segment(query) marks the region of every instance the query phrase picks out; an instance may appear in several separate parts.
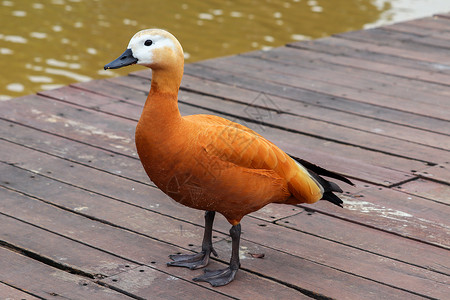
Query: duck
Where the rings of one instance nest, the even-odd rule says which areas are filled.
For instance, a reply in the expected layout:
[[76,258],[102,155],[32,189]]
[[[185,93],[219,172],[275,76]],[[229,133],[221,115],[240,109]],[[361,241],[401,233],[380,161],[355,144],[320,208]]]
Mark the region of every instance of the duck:
[[124,53],[116,59],[105,65],[104,69],[116,69],[135,64],[150,68],[152,72],[150,90],[135,130],[136,149],[141,162],[150,180],[163,192],[175,201],[191,208],[205,211],[205,224],[201,252],[193,254],[177,254],[169,256],[171,260],[166,265],[194,269],[206,267],[210,261],[211,255],[217,256],[212,243],[213,224],[216,212],[222,214],[231,225],[229,233],[232,241],[230,264],[225,268],[217,270],[205,270],[203,274],[192,280],[206,282],[215,287],[225,285],[233,281],[240,267],[239,250],[242,218],[248,214],[256,211],[271,203],[294,205],[304,203],[312,204],[322,199],[342,207],[343,201],[333,192],[342,193],[342,189],[336,183],[326,180],[322,176],[329,177],[353,185],[349,179],[338,173],[327,170],[305,160],[289,155],[261,135],[245,126],[218,116],[204,114],[181,116],[178,106],[178,94],[184,70],[184,52],[180,43],[170,32],[160,29],[146,29],[138,32],[132,37]]

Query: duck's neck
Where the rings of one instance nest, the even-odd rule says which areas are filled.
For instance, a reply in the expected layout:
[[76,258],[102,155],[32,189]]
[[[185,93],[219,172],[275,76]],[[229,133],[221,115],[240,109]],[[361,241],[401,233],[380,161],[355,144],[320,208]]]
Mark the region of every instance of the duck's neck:
[[181,116],[178,107],[178,92],[181,81],[182,73],[178,70],[157,69],[152,71],[152,75],[151,88],[142,113],[140,122],[153,123],[154,125],[169,126],[175,123],[181,119]]

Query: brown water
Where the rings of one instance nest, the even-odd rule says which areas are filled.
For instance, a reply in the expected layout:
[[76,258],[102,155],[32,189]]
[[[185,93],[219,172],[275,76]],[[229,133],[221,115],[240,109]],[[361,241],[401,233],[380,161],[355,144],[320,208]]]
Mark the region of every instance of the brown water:
[[409,18],[450,10],[450,1],[446,0],[297,0],[235,1],[211,0],[207,1],[137,0],[0,0],[0,101],[7,99],[69,84],[75,82],[124,75],[140,68],[136,66],[120,70],[104,71],[102,67],[123,52],[133,34],[140,29],[155,27],[167,29],[178,37],[184,48],[187,62],[228,55],[259,49],[269,49],[292,41],[310,39],[327,36],[336,33],[364,28],[373,24],[383,24],[403,18]]

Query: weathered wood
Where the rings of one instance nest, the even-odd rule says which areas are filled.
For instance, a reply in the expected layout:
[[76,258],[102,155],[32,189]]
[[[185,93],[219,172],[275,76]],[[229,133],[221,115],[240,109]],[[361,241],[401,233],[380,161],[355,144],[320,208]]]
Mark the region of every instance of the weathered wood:
[[[35,170],[38,172],[61,181],[66,182],[103,195],[107,195],[114,198],[131,203],[140,207],[147,208],[166,215],[183,217],[188,209],[176,204],[159,191],[146,185],[106,173],[81,165],[55,158],[51,156],[40,153],[36,153],[32,151],[13,144],[9,145],[4,143],[0,143],[0,149],[6,153],[11,153],[11,156],[5,158],[21,167],[30,170]],[[376,217],[371,222],[387,230],[391,229],[392,224],[386,225],[386,218],[381,214],[376,213],[372,214],[363,213],[363,222],[367,218]],[[16,188],[24,188],[24,186],[14,183],[14,176],[18,176],[17,174],[13,176],[13,169],[6,173],[12,175],[8,182],[12,186],[13,182]],[[30,189],[35,190],[36,183],[30,183]],[[361,220],[361,215],[355,215],[357,220]],[[353,219],[353,215],[347,213],[347,217]],[[386,203],[387,211],[392,204]],[[16,156],[23,157],[19,160],[15,159]],[[320,203],[311,208],[320,207]],[[338,210],[337,212],[339,216],[343,213]],[[408,207],[405,207],[407,213],[409,213]],[[416,220],[419,225],[421,220]],[[74,198],[74,202],[80,204]],[[436,212],[439,217],[440,211]],[[333,210],[331,206],[327,209]]]
[[288,44],[289,47],[312,50],[327,53],[360,58],[370,61],[376,61],[409,67],[422,70],[428,70],[434,72],[438,71],[448,74],[450,73],[450,69],[446,68],[447,64],[440,62],[435,62],[419,61],[413,58],[407,57],[402,57],[388,51],[384,51],[376,47],[362,47],[363,43],[359,43],[350,41],[346,41],[339,39],[330,39],[321,39],[308,42],[296,43]]
[[[236,71],[247,68],[264,70],[264,73],[260,77],[264,79],[276,81],[278,76],[283,80],[283,74],[289,74],[292,79],[285,83],[309,89],[316,87],[318,93],[326,91],[328,86],[332,87],[335,86],[340,88],[345,92],[352,89],[360,92],[360,97],[354,100],[365,102],[364,97],[368,97],[377,95],[380,99],[373,105],[387,105],[385,97],[393,96],[402,101],[409,99],[420,104],[432,102],[440,106],[447,107],[448,103],[445,100],[445,95],[449,95],[446,86],[449,80],[442,79],[445,83],[435,83],[411,77],[398,76],[389,72],[390,67],[386,67],[384,73],[379,72],[359,67],[341,65],[335,63],[322,60],[317,60],[316,54],[311,54],[305,57],[299,48],[301,56],[290,61],[288,56],[276,61],[269,61],[258,57],[238,56],[233,57],[228,60],[223,59],[201,62],[208,66],[213,66],[218,62],[226,61],[230,63],[235,62],[236,66]],[[234,63],[225,69],[232,71]],[[303,80],[293,80],[300,77]],[[296,48],[288,48],[293,50]],[[433,110],[430,106],[429,110]],[[252,74],[255,76],[259,74]]]
[[[29,112],[28,117],[23,121],[24,125],[36,127],[43,131],[47,131],[86,143],[96,147],[133,157],[137,157],[133,140],[135,123],[124,119],[115,122],[110,118],[105,118],[100,114],[61,104],[53,103],[53,109],[44,110],[44,106],[50,103],[48,99],[31,96],[9,105],[8,118],[13,121],[20,120],[22,114]],[[336,171],[362,178],[366,181],[389,185],[395,182],[402,181],[411,176],[406,173],[413,168],[423,168],[422,163],[400,159],[387,155],[371,151],[364,153],[358,148],[326,141],[319,141],[311,137],[291,133],[254,123],[243,123],[262,134],[292,155],[305,158],[312,161],[323,161],[322,165],[327,168],[327,163],[338,166]],[[381,167],[392,169],[399,168],[397,172],[387,171],[382,173],[380,167],[371,172],[371,167],[362,165],[359,161],[354,161],[354,158],[362,155],[366,159],[367,157],[377,157],[372,160]],[[345,163],[332,161],[328,155],[317,151],[310,151],[311,147],[336,154],[341,153]],[[351,168],[351,172],[341,168],[347,165]],[[33,108],[30,108],[29,102],[33,102]],[[203,112],[197,108],[196,112]],[[101,125],[98,125],[101,118]],[[306,149],[304,145],[309,145]],[[346,155],[350,159],[345,159]]]
[[[449,93],[446,89],[440,85],[432,90],[437,90],[434,97],[439,100],[432,104],[419,101],[413,106],[404,104],[411,103],[411,98],[433,97],[433,94],[427,94],[427,89],[433,89],[430,83],[422,83],[423,92],[410,88],[405,87],[404,89],[400,86],[393,88],[397,82],[405,81],[412,81],[408,79],[397,78],[383,74],[378,74],[348,67],[341,67],[329,64],[321,69],[310,70],[290,64],[283,63],[278,64],[271,62],[270,64],[277,67],[277,71],[271,71],[267,67],[259,66],[265,62],[260,60],[237,56],[226,60],[220,59],[198,63],[206,67],[210,67],[235,74],[238,81],[241,76],[255,78],[264,81],[269,81],[287,86],[310,89],[312,85],[317,92],[326,91],[328,87],[341,92],[341,97],[351,95],[353,96],[352,100],[369,103],[375,105],[391,108],[443,119],[449,115],[439,110],[449,106],[445,96],[438,93]],[[422,82],[414,82],[414,79],[409,85],[419,86]],[[377,96],[375,100],[373,97],[366,97],[367,94]],[[333,69],[343,69],[334,73]],[[377,81],[374,79],[378,77],[382,80]],[[395,98],[396,102],[390,101]],[[355,76],[351,75],[355,72]],[[308,81],[308,78],[313,79]]]
[[[408,140],[441,148],[445,148],[446,143],[442,141],[445,137],[439,134],[431,133],[430,130],[447,130],[450,135],[450,129],[446,129],[450,123],[432,118],[425,118],[419,122],[425,126],[427,130],[421,130],[410,127],[415,124],[414,120],[420,116],[409,114],[400,120],[398,115],[392,115],[393,110],[383,111],[383,119],[376,118],[376,116],[357,114],[357,111],[353,112],[341,111],[336,110],[313,105],[299,105],[288,99],[272,95],[266,96],[258,102],[258,97],[261,98],[261,93],[240,88],[187,75],[185,75],[183,79],[182,89],[186,89],[191,92],[204,94],[215,97],[222,97],[233,102],[236,101],[245,105],[250,105],[256,109],[261,109],[261,115],[269,116],[274,113],[270,110],[286,112],[298,116],[315,119],[319,118],[324,121],[364,131]],[[182,91],[180,97],[180,101],[201,105],[205,108],[211,108],[219,102],[223,103],[223,99],[206,99],[202,101],[203,97],[194,97],[190,94]],[[118,78],[113,81],[125,86],[132,86],[141,89],[148,89],[149,82],[130,76],[123,78]],[[400,125],[392,122],[403,122],[404,124]]]
[[336,36],[352,40],[361,41],[371,44],[382,45],[386,45],[397,48],[420,52],[430,52],[440,54],[450,49],[450,40],[440,38],[439,36],[427,37],[419,37],[415,34],[398,32],[385,30],[382,28],[373,28],[367,30],[350,32],[334,35]]
[[[160,205],[167,202],[168,198],[160,192],[146,185],[106,173],[81,165],[59,159],[12,144],[0,143],[0,148],[5,153],[11,153],[5,159],[29,170],[35,170],[48,176],[101,194],[110,196],[123,201],[131,202],[136,205],[158,211],[164,210],[167,215],[183,213],[183,209],[178,209],[180,206],[169,200],[168,205]],[[391,230],[393,224],[385,225],[386,219],[383,214],[378,214],[378,210],[372,209],[373,214],[368,215],[367,212],[357,215],[356,221],[364,216],[362,223],[368,217],[376,217],[371,222],[387,230]],[[386,210],[399,210],[399,208],[394,208],[391,203],[386,203]],[[409,205],[405,205],[405,212],[410,214],[415,211],[409,211]],[[437,208],[436,216],[440,215],[441,209]],[[414,220],[418,225],[424,222],[420,220]],[[402,223],[397,225],[403,233]],[[394,197],[398,198],[402,194],[394,194]],[[407,235],[415,233],[406,231]],[[346,215],[350,218],[353,219],[353,215]],[[376,203],[379,201],[374,199],[372,203]],[[320,203],[312,208],[320,207]],[[338,209],[337,213],[341,216],[341,212]],[[15,157],[21,157],[20,161]],[[431,216],[423,216],[427,219]],[[13,182],[12,177],[9,183]],[[31,188],[35,185],[31,183]]]
[[[82,83],[0,103],[0,297],[109,299],[129,296],[145,298],[232,298],[247,299],[272,298],[295,299],[300,298],[381,299],[447,298],[449,282],[450,216],[448,158],[450,127],[450,59],[450,14],[441,15],[364,31],[350,32],[314,41],[295,43],[268,51],[259,51],[187,65],[179,96],[179,105],[182,115],[204,113],[226,117],[256,130],[287,152],[349,176],[357,183],[355,187],[343,186],[344,209],[323,201],[310,205],[289,206],[272,204],[244,218],[240,253],[242,268],[231,285],[215,289],[206,283],[195,283],[191,279],[202,272],[165,266],[169,253],[199,251],[203,232],[203,213],[178,205],[154,187],[141,167],[134,145],[134,131],[150,86],[151,71],[140,71],[124,77]],[[213,258],[210,267],[221,268],[228,262],[230,254],[229,223],[218,214],[212,239],[220,258]]]
[[[290,285],[297,286],[302,285],[299,287],[312,291],[312,296],[316,298],[329,297],[333,299],[381,299],[385,298],[392,299],[400,299],[405,298],[412,299],[421,298],[414,294],[392,287],[380,284],[369,279],[364,278],[360,276],[353,276],[353,272],[347,273],[342,273],[331,267],[323,268],[321,273],[316,272],[317,265],[308,259],[299,259],[290,252],[287,256],[284,248],[282,252],[278,247],[264,247],[260,245],[243,240],[242,242],[241,253],[242,268],[249,269],[258,274],[268,274],[285,282]],[[215,244],[216,249],[220,255],[229,248],[229,241],[222,241]],[[250,253],[257,254],[264,254],[264,259],[253,259]],[[252,228],[242,227],[248,232],[252,232]],[[317,251],[314,256],[320,256],[323,254]],[[272,239],[273,235],[266,233],[266,240],[268,236]],[[295,240],[300,240],[300,236],[295,236]]]
[[[160,269],[164,264],[168,249],[164,249],[163,245],[159,242],[120,230],[104,224],[98,225],[92,225],[94,221],[62,211],[31,199],[25,198],[16,194],[9,194],[1,196],[8,200],[1,203],[1,208],[5,213],[13,215],[18,218],[23,218],[45,228],[50,228],[58,233],[95,247],[99,247],[117,255],[136,261],[145,263],[153,268]],[[353,298],[363,296],[369,286],[381,294],[391,293],[398,294],[390,288],[371,281],[357,280],[358,277],[350,276],[345,273],[341,273],[333,278],[340,278],[344,285],[355,284],[361,288],[351,288]],[[199,272],[190,272],[184,269],[163,267],[164,272],[171,271],[172,276],[178,277],[183,274],[182,279]],[[247,280],[241,280],[231,288],[229,294],[242,297],[246,295],[242,293],[243,289],[248,291],[250,287],[242,285],[242,289],[238,287]],[[253,282],[251,287],[257,291],[264,287],[268,287],[267,281],[258,287],[258,281],[252,277]],[[325,270],[318,270],[317,276],[322,277],[324,273],[334,273],[330,269]],[[311,244],[304,238],[306,249],[317,244],[318,239]],[[266,277],[270,277],[274,271],[270,268],[263,273]],[[302,288],[302,280],[290,276],[297,284]],[[253,259],[262,264],[266,262],[255,258],[247,257],[246,261]],[[37,213],[36,217],[28,213],[31,207]],[[253,237],[256,229],[247,227],[243,234],[250,229]],[[195,237],[183,229],[183,234],[191,237]],[[249,276],[246,272],[241,272],[240,276]],[[115,242],[111,244],[110,237],[116,238]],[[220,218],[217,223],[223,224],[224,219]],[[117,221],[120,216],[115,215],[113,220]],[[288,259],[295,265],[295,258]],[[229,257],[229,253],[224,256],[221,252],[220,257]],[[173,283],[173,288],[177,290],[177,283]],[[102,213],[91,208],[91,212]],[[152,249],[151,254],[145,249]],[[127,213],[126,220],[131,219]],[[11,201],[11,197],[15,197],[15,201]],[[308,255],[314,257],[315,253]],[[156,262],[149,264],[150,260]],[[277,291],[273,290],[275,296]],[[200,239],[199,234],[196,239]],[[72,229],[76,226],[77,230]]]
[[[174,299],[199,299],[199,293],[203,293],[200,288],[198,292],[192,292],[188,284],[181,285],[179,289],[174,290],[172,281],[178,281],[179,279],[168,274],[157,272],[153,269],[143,266],[115,276],[107,278],[101,281],[113,287],[122,290],[130,291],[134,294],[147,299],[151,294],[151,299],[168,299],[169,295]],[[230,299],[224,295],[236,294],[239,299],[255,299],[261,297],[261,291],[253,289],[247,289],[245,288],[254,284],[251,277],[245,276],[240,276],[239,272],[238,276],[241,286],[241,290],[237,293],[229,290],[236,290],[236,287],[225,286],[219,289],[220,293],[213,296],[216,299]],[[305,295],[292,289],[277,290],[278,294],[271,290],[273,284],[266,279],[267,285],[262,287],[267,294],[263,296],[268,298],[277,297],[281,299],[312,299]]]
[[416,170],[415,174],[431,180],[433,180],[441,182],[448,184],[450,184],[450,161],[446,161],[446,162],[441,163],[434,166],[430,167],[420,170]]
[[[379,255],[361,251],[357,251],[351,247],[346,247],[341,244],[317,238],[308,234],[292,231],[286,228],[282,228],[268,224],[261,226],[261,222],[250,218],[242,220],[242,228],[251,234],[243,236],[245,240],[250,239],[257,244],[263,245],[278,251],[287,253],[294,255],[341,270],[394,287],[414,292],[421,295],[439,298],[445,297],[446,290],[450,281],[449,276],[440,274],[410,265],[406,265]],[[391,271],[385,272],[386,268]]]
[[[10,101],[4,102],[3,108],[0,112],[0,116],[6,119],[28,126],[35,126],[39,123],[39,129],[48,132],[86,143],[102,149],[110,149],[117,153],[133,157],[137,157],[134,147],[133,137],[136,122],[120,118],[102,118],[100,114],[72,105],[62,103],[38,96],[27,96]],[[101,118],[102,122],[98,122]]]
[[[140,267],[99,281],[116,290],[130,293],[143,299],[199,299],[199,294],[202,297],[212,297],[215,299],[229,299],[232,297],[227,297],[226,295],[217,293],[214,294],[206,290],[202,290],[198,288],[193,288],[192,285],[175,277],[165,273],[159,272],[154,269],[144,266]],[[173,282],[176,281],[177,288],[175,290]]]
[[277,224],[326,239],[357,248],[372,253],[397,260],[426,269],[435,271],[444,274],[450,274],[450,261],[447,259],[449,251],[438,247],[431,247],[423,243],[406,238],[400,238],[389,233],[377,230],[351,222],[336,218],[331,218],[323,214],[309,210],[300,212],[295,215],[276,221]]
[[369,44],[362,42],[356,41],[352,41],[348,39],[343,39],[340,41],[335,41],[341,39],[338,37],[331,37],[327,39],[330,39],[338,45],[343,44],[349,44],[353,47],[364,51],[368,51],[368,50],[381,53],[415,60],[420,61],[432,63],[440,62],[444,64],[450,63],[450,59],[443,53],[436,53],[418,52],[413,50],[405,49],[401,49],[383,45],[379,45]]
[[[61,266],[59,267],[69,271],[74,270],[79,271],[94,278],[100,278],[116,274],[138,266],[132,262],[119,258],[99,250],[49,232],[40,228],[1,214],[0,215],[0,223],[2,224],[0,232],[0,240],[11,247],[25,251],[46,260],[52,261]],[[83,211],[83,207],[79,207],[79,211]]]
[[[417,180],[410,181],[401,185],[402,186],[396,186],[395,188],[409,194],[415,195],[429,199],[433,201],[440,202],[446,204],[450,204],[450,185],[446,184],[443,184],[423,179],[415,179]],[[448,232],[450,235],[450,223],[449,225]]]
[[1,282],[0,283],[0,298],[3,299],[9,300],[10,299],[12,300],[17,299],[36,300],[40,299],[25,292],[19,289],[12,287]]
[[[346,127],[341,131],[345,131],[347,127],[365,132],[369,135],[373,134],[392,137],[403,140],[403,139],[417,143],[443,149],[450,149],[450,144],[445,141],[446,136],[429,132],[424,130],[419,130],[411,128],[411,124],[406,123],[404,127],[392,123],[387,119],[381,120],[344,112],[313,106],[306,107],[298,105],[293,107],[294,103],[275,96],[265,96],[265,102],[258,103],[258,94],[249,99],[238,99],[245,105],[259,105],[267,103],[269,106],[272,102],[276,110],[287,111],[289,116],[292,114],[308,117],[308,121],[314,122],[309,119],[318,120],[320,124],[329,125],[327,122],[338,125],[342,125]],[[196,101],[200,105],[207,108],[216,102],[224,103],[222,100],[209,101],[204,105],[197,97],[191,100],[191,102]],[[265,115],[269,116],[272,112],[263,112],[269,108],[258,106],[257,110],[261,111],[260,115]],[[277,115],[272,113],[268,120],[261,120],[275,123]],[[202,84],[191,79],[192,85],[198,86]],[[449,122],[438,120],[439,123],[450,125]],[[249,109],[245,107],[239,110],[246,112]],[[428,118],[429,122],[433,123],[433,119]],[[185,96],[184,99],[189,100],[189,96]],[[228,86],[228,90],[233,88]],[[221,107],[226,106],[222,104]]]
[[[107,204],[107,199],[100,201],[93,201],[93,196],[89,197],[86,196],[81,198],[86,202],[81,202],[78,200],[76,205],[82,205],[82,207],[87,207],[85,213],[95,214],[94,217],[102,219],[108,222],[113,222],[117,224],[121,227],[127,227],[134,231],[138,231],[148,236],[153,236],[159,240],[163,239],[170,242],[171,244],[176,243],[183,245],[188,244],[193,236],[196,236],[199,241],[202,233],[195,230],[191,230],[189,224],[182,225],[184,231],[190,238],[183,242],[178,235],[179,230],[175,229],[180,227],[175,220],[166,221],[157,215],[150,216],[148,213],[142,212],[138,209],[131,207],[126,208],[119,201],[115,204]],[[300,239],[303,241],[304,250],[289,249],[292,251],[299,251],[298,254],[302,253],[302,257],[307,254],[306,250],[313,245],[320,247],[322,246],[319,245],[325,241],[314,239],[308,242],[310,236],[308,235]],[[71,194],[70,189],[67,187],[62,190],[67,191],[67,195],[63,195],[64,201],[58,205],[72,205],[69,203],[77,201],[69,198]],[[155,226],[151,224],[164,224],[165,231],[160,233],[164,235],[157,235],[160,234],[149,229]],[[251,228],[252,235],[250,238],[253,242],[255,230],[258,227],[253,220]],[[10,182],[8,186],[22,190],[26,187]],[[43,198],[43,195],[36,195],[36,193],[40,193],[41,189],[38,188],[37,191],[26,191],[26,193],[33,193],[33,195]],[[127,211],[127,216],[124,224],[119,212]],[[268,246],[273,247],[272,242],[261,242],[261,236],[258,236],[257,243],[264,244],[269,244]],[[44,181],[47,190],[42,193],[48,193],[47,191],[51,191],[51,185],[47,182]],[[46,197],[46,201],[60,201],[59,198],[49,198],[52,194]],[[314,251],[308,254],[308,259],[313,260],[315,253]],[[282,237],[286,238],[286,243],[290,240],[289,235],[290,234],[284,233]],[[340,250],[346,253],[350,253],[354,250],[351,248]],[[222,232],[226,231],[229,225],[223,225],[218,228],[222,228]],[[364,257],[368,254],[363,253],[353,254],[359,257]],[[370,255],[363,260],[369,264],[371,260]],[[352,268],[352,265],[348,265],[344,268]],[[62,197],[61,192],[59,192],[57,196]],[[107,209],[100,206],[104,205],[108,207]],[[284,246],[285,251],[290,247]],[[11,170],[6,173],[10,174],[13,173]],[[267,223],[266,227],[271,227],[271,225]],[[324,246],[324,250],[330,247]],[[265,235],[261,231],[260,235]],[[36,187],[36,183],[32,186]],[[413,271],[409,271],[405,273],[412,272]],[[395,276],[402,276],[398,274]],[[73,207],[69,207],[73,210]],[[320,263],[324,263],[322,260]],[[277,241],[280,242],[279,238]]]
[[0,247],[0,281],[17,288],[22,289],[32,294],[45,299],[53,297],[59,297],[71,299],[133,299],[123,294],[101,286],[85,278],[56,269],[30,258]]
[[412,20],[407,23],[408,25],[413,26],[432,29],[438,31],[441,36],[446,37],[450,37],[450,22],[447,18],[431,17],[433,18],[426,17],[424,18],[416,19]]
[[[448,216],[450,212],[450,207],[442,204],[429,201],[419,197],[396,191],[391,189],[379,188],[372,188],[364,190],[360,193],[344,199],[345,203],[345,210],[338,210],[333,207],[324,206],[321,202],[311,208],[326,213],[332,213],[337,216],[346,219],[345,215],[350,214],[352,222],[355,222],[378,228],[383,228],[387,231],[450,249],[450,240],[448,232]],[[370,220],[366,219],[370,214]]]
[[[168,259],[167,255],[187,250],[175,246],[171,243],[157,241],[136,233],[90,219],[55,207],[25,196],[0,188],[1,197],[5,200],[0,203],[1,211],[24,221],[29,222],[56,233],[96,248],[102,249],[117,256],[133,261],[140,264],[145,264],[163,275],[168,274],[181,280],[174,281],[171,288],[175,291],[184,288],[188,282],[191,287],[191,293],[201,293],[206,298],[214,297],[217,293],[221,294],[220,290],[216,291],[212,288],[205,285],[207,290],[198,290],[198,284],[191,282],[191,278],[199,275],[201,271],[193,271],[182,268],[169,268],[164,264]],[[278,293],[292,295],[297,292],[281,284],[264,279],[247,272],[243,271],[239,273],[244,280],[240,282],[252,281],[252,286],[245,286],[241,283],[237,283],[229,293],[233,297],[241,297],[247,299],[246,293],[254,294],[267,287],[267,293],[275,298]],[[173,231],[168,228],[160,222],[160,233],[172,234],[192,240],[201,241],[201,232],[196,234],[188,228],[194,227],[186,223]],[[130,208],[126,210],[121,209],[120,214],[108,213],[115,216],[108,218],[111,223],[118,220],[122,220],[133,225],[135,221],[146,223],[150,219],[134,219],[138,217],[129,212],[125,214]],[[105,205],[103,209],[97,210],[91,206],[90,210],[99,214],[103,210],[113,209],[115,205]],[[187,243],[181,243],[185,246],[194,250],[194,246],[187,246]],[[223,264],[217,264],[216,267],[223,267]],[[176,220],[172,219],[170,223],[174,224]],[[142,231],[135,226],[134,230]],[[102,201],[107,203],[107,198]],[[147,231],[143,227],[143,232]],[[169,296],[171,291],[167,291]]]
[[[387,75],[391,78],[395,78],[394,76],[438,84],[448,85],[449,81],[449,74],[437,72],[432,72],[423,70],[409,66],[402,66],[385,63],[386,62],[371,61],[365,58],[344,55],[344,53],[326,53],[304,49],[291,47],[279,47],[269,51],[256,51],[243,54],[242,57],[252,57],[275,61],[277,64],[295,64],[299,61],[306,61],[312,64],[316,64],[321,65],[321,69],[325,67],[324,63],[348,67],[350,67],[354,70],[361,69]],[[392,84],[383,77],[378,76],[374,78],[385,84]],[[423,99],[416,97],[411,97],[413,101],[430,101],[429,97]],[[416,90],[427,86],[423,83],[418,87],[409,87]],[[438,94],[436,90],[428,89],[432,96]],[[403,91],[408,85],[405,81],[401,86]],[[389,89],[388,93],[396,93],[396,89]],[[375,92],[386,92],[387,89],[383,88]],[[440,93],[447,92],[441,88]],[[435,97],[434,101],[438,100],[441,98]],[[397,87],[400,83],[395,81]],[[319,93],[322,89],[317,88]],[[354,88],[358,87],[355,83]]]
[[450,40],[450,36],[446,35],[442,30],[433,29],[415,25],[415,24],[410,22],[405,22],[397,23],[383,27],[383,30],[388,30],[397,32],[406,33],[414,36],[428,39],[437,38],[443,40]]

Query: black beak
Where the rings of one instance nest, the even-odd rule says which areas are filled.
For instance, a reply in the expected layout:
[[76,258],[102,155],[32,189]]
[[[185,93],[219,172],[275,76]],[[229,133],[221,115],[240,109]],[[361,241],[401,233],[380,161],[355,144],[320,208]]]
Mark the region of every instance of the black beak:
[[116,69],[137,63],[138,60],[134,57],[131,49],[127,49],[121,56],[108,64],[107,63],[104,67],[105,70],[110,69]]

